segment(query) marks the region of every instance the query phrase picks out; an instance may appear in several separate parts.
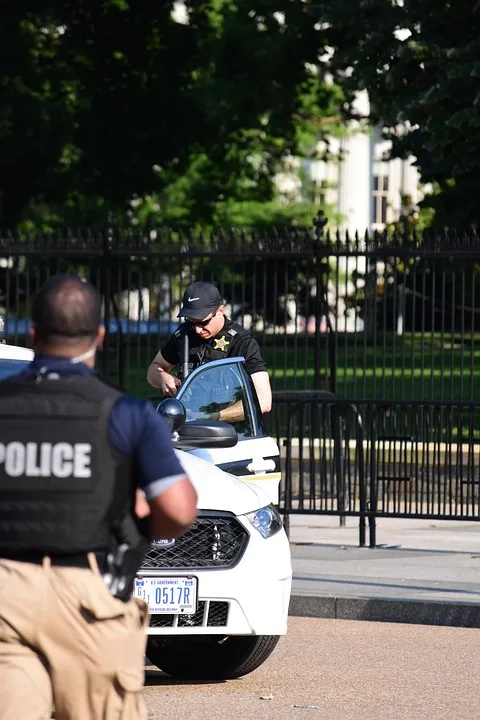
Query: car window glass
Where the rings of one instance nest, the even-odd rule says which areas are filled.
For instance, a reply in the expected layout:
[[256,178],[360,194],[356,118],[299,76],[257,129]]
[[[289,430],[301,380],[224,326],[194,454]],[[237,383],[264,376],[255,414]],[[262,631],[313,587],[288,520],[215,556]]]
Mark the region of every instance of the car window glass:
[[186,408],[187,414],[187,421],[197,419],[207,419],[221,410],[234,406],[239,418],[231,423],[235,428],[240,439],[254,436],[253,423],[247,398],[243,379],[238,368],[234,365],[222,364],[206,369],[194,377],[191,381],[179,395],[179,398]]

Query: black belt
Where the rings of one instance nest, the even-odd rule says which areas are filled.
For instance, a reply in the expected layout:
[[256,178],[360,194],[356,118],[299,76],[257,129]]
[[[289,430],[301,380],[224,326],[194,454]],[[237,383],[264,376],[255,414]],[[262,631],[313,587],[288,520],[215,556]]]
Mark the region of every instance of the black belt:
[[[55,555],[51,555],[47,553],[38,553],[10,552],[0,551],[0,559],[5,559],[14,561],[38,564],[43,564],[45,558],[48,557],[52,566],[72,567],[89,569],[90,565],[87,553]],[[107,552],[94,552],[100,572],[102,573],[106,572],[107,566]]]

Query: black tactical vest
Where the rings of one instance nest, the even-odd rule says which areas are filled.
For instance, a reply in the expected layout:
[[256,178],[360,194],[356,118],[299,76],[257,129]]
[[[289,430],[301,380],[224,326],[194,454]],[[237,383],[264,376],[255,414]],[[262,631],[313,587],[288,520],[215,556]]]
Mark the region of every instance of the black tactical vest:
[[113,405],[122,393],[106,385],[94,376],[73,376],[54,379],[46,378],[39,381],[35,376],[19,375],[0,382],[0,558],[3,551],[54,554],[69,554],[106,550],[112,546],[112,532],[114,527],[133,507],[135,493],[132,464],[108,443],[108,418]]
[[[215,348],[211,341],[202,342],[199,337],[191,327],[186,323],[182,323],[175,333],[175,338],[177,347],[181,360],[178,367],[177,373],[179,378],[183,380],[183,367],[184,337],[187,333],[189,337],[189,372],[205,363],[228,357],[228,353],[223,350]],[[230,342],[237,336],[246,332],[243,328],[236,323],[229,320],[219,334],[225,334]]]

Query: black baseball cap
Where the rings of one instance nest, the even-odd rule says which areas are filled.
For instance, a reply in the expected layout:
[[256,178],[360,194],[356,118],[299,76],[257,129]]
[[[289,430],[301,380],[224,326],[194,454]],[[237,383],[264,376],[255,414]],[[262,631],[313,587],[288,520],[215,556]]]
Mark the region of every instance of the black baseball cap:
[[213,285],[207,282],[198,281],[191,284],[186,290],[183,297],[182,307],[177,317],[189,317],[198,320],[204,319],[210,313],[215,310],[223,303],[223,299],[218,289]]

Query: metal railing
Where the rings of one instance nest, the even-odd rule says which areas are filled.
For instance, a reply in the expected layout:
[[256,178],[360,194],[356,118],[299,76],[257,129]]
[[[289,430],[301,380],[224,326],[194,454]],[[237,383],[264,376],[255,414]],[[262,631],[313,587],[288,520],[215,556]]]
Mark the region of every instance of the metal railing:
[[226,299],[228,315],[251,329],[262,349],[271,376],[275,399],[271,422],[280,441],[284,464],[283,506],[289,513],[300,512],[359,517],[360,544],[369,525],[370,545],[375,544],[375,518],[389,516],[478,520],[478,442],[480,391],[480,239],[474,231],[467,234],[443,233],[354,236],[326,233],[321,216],[311,228],[254,232],[183,233],[152,226],[121,232],[110,222],[102,232],[67,230],[53,237],[0,231],[0,316],[4,317],[3,340],[26,345],[32,298],[39,287],[54,272],[74,272],[90,279],[102,294],[106,334],[104,348],[98,355],[99,369],[134,395],[147,398],[152,391],[145,378],[148,365],[174,329],[181,296],[190,281],[202,279],[216,283]]
[[271,425],[276,427],[276,435],[281,451],[283,470],[280,505],[288,532],[290,514],[315,514],[359,517],[359,546],[366,545],[366,528],[368,524],[369,547],[377,545],[377,518],[394,517],[480,521],[479,485],[480,481],[480,403],[459,402],[451,403],[415,401],[349,402],[337,399],[329,393],[320,393],[310,396],[276,394]]
[[480,240],[475,234],[465,235],[424,233],[420,237],[375,235],[364,237],[324,233],[323,227],[261,232],[180,233],[153,227],[122,233],[109,225],[102,234],[76,229],[51,238],[40,235],[25,237],[0,231],[0,313],[5,319],[4,337],[11,342],[24,343],[32,299],[40,284],[53,273],[69,271],[89,277],[103,294],[106,335],[104,353],[98,358],[103,372],[113,376],[130,392],[147,398],[149,388],[145,378],[146,367],[174,329],[181,295],[191,280],[203,279],[216,283],[227,300],[227,313],[253,331],[262,348],[276,390],[327,389],[341,399],[402,400],[480,401],[480,367],[475,358],[480,351]]
[[[366,540],[366,520],[369,515],[368,508],[364,453],[364,430],[361,416],[353,404],[337,400],[333,394],[327,391],[303,393],[294,391],[275,394],[273,424],[282,459],[282,481],[280,491],[280,509],[283,514],[287,535],[289,531],[289,518],[290,514],[319,514],[338,515],[342,526],[347,515],[359,517],[359,545],[364,547]],[[346,447],[353,447],[353,453],[346,452]]]

